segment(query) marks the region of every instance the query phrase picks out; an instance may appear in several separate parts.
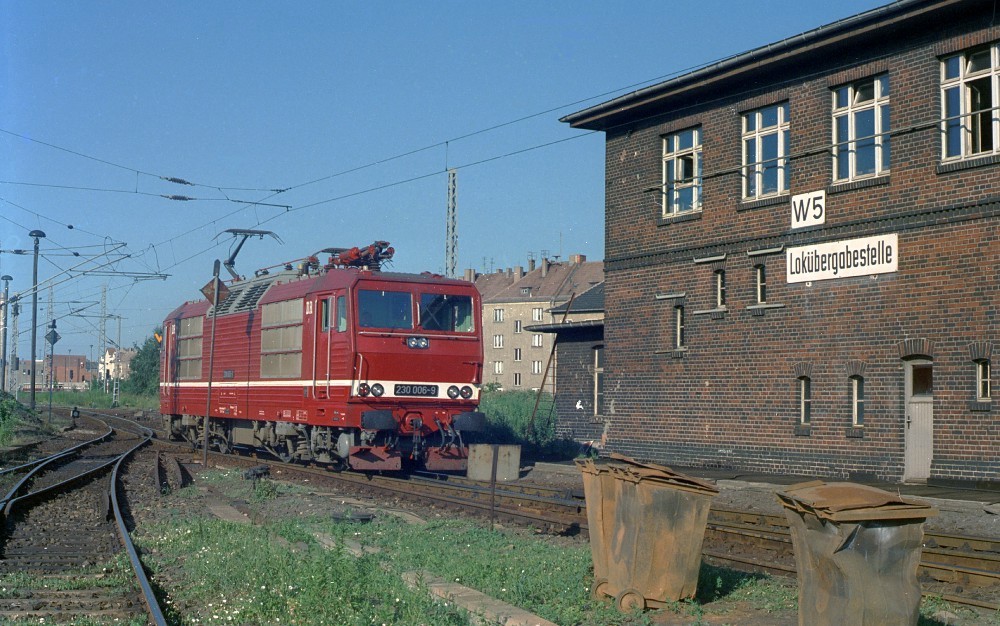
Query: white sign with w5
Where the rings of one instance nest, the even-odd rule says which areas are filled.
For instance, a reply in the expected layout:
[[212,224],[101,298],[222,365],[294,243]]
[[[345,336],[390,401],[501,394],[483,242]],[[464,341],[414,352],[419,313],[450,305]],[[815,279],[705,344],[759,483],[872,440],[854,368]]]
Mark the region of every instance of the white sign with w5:
[[825,189],[792,196],[791,201],[791,229],[825,224]]

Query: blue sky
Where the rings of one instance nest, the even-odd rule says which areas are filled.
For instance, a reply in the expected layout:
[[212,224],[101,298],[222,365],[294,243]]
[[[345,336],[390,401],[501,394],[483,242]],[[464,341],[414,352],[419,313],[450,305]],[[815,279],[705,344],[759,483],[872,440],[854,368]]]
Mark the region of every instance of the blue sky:
[[[31,249],[31,229],[44,230],[39,266],[41,321],[47,316],[50,282],[60,340],[56,353],[97,354],[101,288],[107,286],[108,313],[122,316],[122,345],[140,344],[177,304],[200,297],[198,289],[210,278],[214,259],[228,257],[232,239],[218,234],[229,228],[268,229],[282,238],[247,241],[236,262],[242,272],[304,257],[318,250],[388,240],[397,250],[392,270],[444,272],[447,167],[458,168],[458,272],[527,265],[528,254],[603,259],[604,135],[570,129],[559,117],[713,61],[797,34],[884,4],[876,1],[760,0],[750,3],[721,0],[494,2],[82,2],[39,0],[0,1],[0,250]],[[31,256],[0,252],[0,274],[13,275],[12,294],[31,289]],[[19,354],[29,353],[30,315],[21,315]],[[195,186],[167,182],[166,178],[182,178]],[[107,323],[113,341],[118,326]]]

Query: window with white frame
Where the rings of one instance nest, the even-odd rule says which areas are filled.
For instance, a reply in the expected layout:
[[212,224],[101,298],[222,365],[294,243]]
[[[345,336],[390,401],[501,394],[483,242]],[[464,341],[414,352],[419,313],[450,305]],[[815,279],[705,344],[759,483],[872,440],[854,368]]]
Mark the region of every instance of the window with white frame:
[[516,371],[513,375],[514,383],[513,383],[515,387],[520,387],[522,384],[522,377],[521,373],[517,372]]
[[863,426],[864,422],[864,378],[859,375],[849,377],[851,398],[852,426]]
[[756,199],[788,192],[789,186],[789,112],[788,103],[784,102],[743,114],[743,198],[748,199]]
[[981,402],[989,402],[991,399],[991,368],[989,359],[980,359],[975,362],[976,370],[976,378],[977,400]]
[[995,46],[975,49],[942,59],[942,74],[943,140],[942,153],[944,159],[959,159],[997,152],[1000,147],[998,140],[998,91],[997,78],[1000,73],[999,48]]
[[890,158],[890,138],[889,75],[880,75],[833,89],[834,177],[835,181],[847,181],[883,174],[889,170]]
[[811,379],[807,376],[798,377],[799,389],[799,415],[800,423],[804,425],[810,424],[811,420]]
[[543,343],[542,334],[537,333],[532,335],[532,347],[542,347]]
[[515,348],[514,351],[514,361],[519,363],[522,359],[522,349],[520,348]]
[[604,346],[599,345],[594,348],[594,415],[604,415],[604,392],[603,388],[604,366]]
[[503,348],[503,334],[498,334],[493,336],[493,344],[494,348]]
[[504,309],[500,308],[496,308],[494,311],[494,322],[504,322]]
[[700,126],[667,135],[663,139],[663,174],[662,217],[668,217],[701,209],[701,137]]
[[682,305],[674,306],[674,346],[677,350],[685,347],[685,334],[684,329],[685,325],[684,314],[684,308]]
[[538,360],[534,360],[536,361],[532,361],[531,370],[531,374],[542,374],[542,361]]
[[543,321],[543,308],[538,307],[532,309],[532,321]]
[[763,304],[767,302],[766,267],[762,264],[758,264],[754,266],[756,293],[756,304]]
[[502,375],[503,373],[503,362],[501,361],[495,361],[494,364],[494,374],[497,375]]
[[522,332],[522,324],[521,320],[515,320],[514,323],[514,334],[518,334]]
[[716,308],[724,308],[726,305],[726,290],[725,269],[719,269],[714,271],[715,292]]

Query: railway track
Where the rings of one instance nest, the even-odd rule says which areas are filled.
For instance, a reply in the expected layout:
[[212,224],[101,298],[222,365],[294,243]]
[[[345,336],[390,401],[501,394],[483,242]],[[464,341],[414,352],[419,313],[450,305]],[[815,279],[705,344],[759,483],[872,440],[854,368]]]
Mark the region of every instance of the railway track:
[[[106,416],[79,430],[91,432],[92,437],[63,447],[6,471],[10,485],[0,502],[3,512],[0,575],[5,579],[5,592],[0,600],[0,621],[45,622],[85,618],[166,624],[128,534],[119,504],[118,477],[124,459],[150,439],[151,432],[121,418]],[[129,562],[124,568],[114,566],[122,549]]]
[[[332,473],[326,469],[262,460],[256,456],[222,455],[211,453],[212,462],[249,468],[264,462],[281,470],[282,476],[293,479],[308,479],[313,486],[328,485],[353,492],[433,503],[440,507],[511,523],[531,525],[544,531],[568,535],[586,534],[588,530],[585,504],[580,491],[539,486],[507,483],[494,487],[453,475],[415,474],[403,477],[352,473]],[[925,596],[938,596],[952,603],[1000,612],[1000,540],[927,532],[919,573]],[[711,564],[745,571],[795,577],[795,563],[791,535],[784,517],[714,508],[710,511],[703,557]]]

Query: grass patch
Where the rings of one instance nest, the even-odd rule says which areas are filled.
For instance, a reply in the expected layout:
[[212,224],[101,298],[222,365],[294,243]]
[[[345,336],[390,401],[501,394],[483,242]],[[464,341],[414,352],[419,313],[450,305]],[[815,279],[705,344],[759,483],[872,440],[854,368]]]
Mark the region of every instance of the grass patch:
[[[166,605],[183,617],[182,623],[215,624],[347,625],[394,624],[463,625],[468,623],[467,617],[452,606],[437,604],[423,593],[409,590],[398,576],[381,570],[378,558],[354,559],[340,551],[324,549],[313,540],[308,532],[294,525],[263,527],[241,525],[215,520],[202,520],[185,523],[174,523],[144,530],[138,540],[157,581],[162,571],[169,579],[169,594],[165,599]],[[275,540],[276,533],[285,541]]]
[[[53,392],[52,399],[53,405],[64,406],[75,406],[83,408],[104,409],[112,408],[112,393],[105,393],[101,387],[87,390],[72,391],[66,390]],[[155,411],[159,409],[159,399],[157,395],[144,395],[120,391],[118,407]],[[36,403],[48,405],[48,391],[41,394],[36,394]]]
[[382,554],[392,554],[391,567],[399,574],[408,570],[425,569],[442,578],[462,584],[561,624],[619,625],[647,623],[648,616],[621,614],[608,603],[590,599],[592,570],[589,545],[558,546],[538,538],[485,529],[465,520],[449,520],[432,523],[415,533],[414,527],[392,518],[379,518],[371,524],[357,525],[328,522],[323,529],[330,534],[380,548]]

